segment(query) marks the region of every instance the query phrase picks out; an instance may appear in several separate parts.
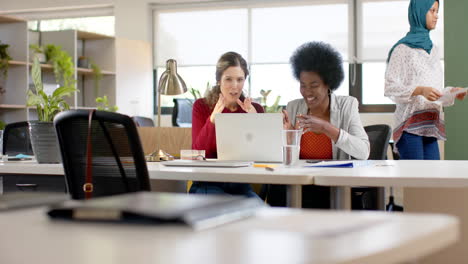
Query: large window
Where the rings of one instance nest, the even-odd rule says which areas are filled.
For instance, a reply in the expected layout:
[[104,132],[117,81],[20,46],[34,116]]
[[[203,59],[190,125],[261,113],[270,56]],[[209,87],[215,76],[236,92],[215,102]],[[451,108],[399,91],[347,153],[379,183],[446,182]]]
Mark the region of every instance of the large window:
[[[267,103],[271,105],[277,96],[281,96],[280,103],[284,105],[289,101],[300,97],[298,82],[293,78],[289,63],[289,58],[297,47],[308,41],[318,40],[329,42],[339,50],[346,62],[344,68],[347,74],[348,40],[348,8],[345,0],[337,1],[321,0],[308,3],[295,4],[291,3],[271,6],[248,4],[214,9],[197,7],[197,9],[187,11],[175,8],[155,9],[155,62],[158,76],[163,72],[166,59],[172,58],[178,61],[178,72],[184,79],[189,87],[200,88],[203,95],[207,83],[215,84],[215,66],[220,55],[228,51],[235,51],[239,53],[247,60],[250,67],[250,78],[243,89],[246,94],[254,98],[260,98],[260,90],[272,90]],[[162,106],[172,106],[172,97],[162,96]],[[348,84],[346,80],[338,90],[339,94],[348,94]],[[191,97],[188,93],[177,97]]]
[[[260,90],[272,90],[268,103],[273,103],[277,96],[281,96],[280,103],[284,105],[289,101],[300,97],[298,83],[292,76],[289,59],[295,49],[302,44],[309,41],[322,41],[330,43],[342,54],[344,61],[345,80],[335,93],[355,96],[361,101],[361,111],[388,111],[392,102],[384,96],[384,78],[387,54],[392,45],[405,35],[409,29],[407,16],[408,0],[363,0],[349,1],[345,0],[275,1],[242,1],[237,1],[212,4],[208,3],[201,4],[159,5],[154,6],[154,54],[155,68],[158,76],[163,72],[167,58],[177,59],[179,73],[185,80],[188,86],[199,90],[204,93],[208,84],[215,85],[215,64],[220,55],[227,51],[235,51],[241,54],[250,64],[250,77],[245,87],[245,93],[254,98],[260,98]],[[443,51],[443,10],[440,6],[438,28],[430,34],[435,44]],[[163,106],[172,106],[172,97],[163,97]],[[177,97],[192,97],[188,93]],[[367,105],[384,107],[366,108]],[[349,73],[349,65],[351,65],[351,77]]]
[[[408,14],[408,0],[390,0],[385,1],[367,0],[361,0],[358,6],[362,11],[361,26],[357,29],[361,31],[361,42],[358,42],[359,51],[358,56],[358,62],[362,63],[362,96],[361,100],[363,105],[383,105],[394,104],[389,98],[384,97],[384,81],[387,57],[391,47],[409,31]],[[441,4],[439,12],[439,20],[436,31],[431,32],[431,37],[435,45],[443,52],[443,8]]]
[[75,18],[53,19],[39,20],[29,21],[28,24],[29,29],[33,30],[44,31],[53,31],[73,29],[102,34],[111,36],[115,35],[115,16],[99,16],[97,17],[87,17]]

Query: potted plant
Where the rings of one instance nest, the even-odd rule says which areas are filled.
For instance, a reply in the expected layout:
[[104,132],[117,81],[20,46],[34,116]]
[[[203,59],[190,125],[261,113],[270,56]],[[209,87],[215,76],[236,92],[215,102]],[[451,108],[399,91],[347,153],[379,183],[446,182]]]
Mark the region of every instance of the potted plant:
[[268,90],[266,91],[262,89],[260,92],[261,96],[261,103],[266,113],[277,113],[281,112],[282,108],[279,104],[281,97],[282,96],[277,96],[277,97],[273,105],[269,106],[267,106],[267,102],[268,96],[271,92],[271,90]]
[[46,56],[44,52],[44,49],[40,46],[36,44],[30,44],[29,47],[32,52],[31,61],[33,61],[34,57],[37,57],[40,63],[45,63],[46,61]]
[[[12,59],[9,54],[8,51],[9,44],[2,44],[0,40],[0,73],[2,74],[3,80],[5,82],[8,76],[9,61]],[[1,85],[0,88],[0,94],[5,92],[4,88]]]
[[96,63],[92,62],[90,64],[93,74],[94,88],[94,96],[97,100],[99,94],[100,86],[100,81],[102,80],[103,76],[100,68]]
[[55,130],[52,121],[56,114],[62,111],[69,109],[69,106],[63,97],[72,95],[76,90],[74,85],[62,85],[49,95],[44,92],[41,74],[41,69],[38,57],[34,57],[33,64],[31,70],[31,75],[35,89],[35,93],[31,90],[28,91],[27,106],[35,106],[37,111],[38,121],[29,121],[32,147],[38,163],[56,163],[60,162],[59,149],[57,143]]
[[118,108],[116,105],[112,106],[109,105],[108,99],[106,95],[102,96],[104,97],[97,97],[96,100],[97,106],[97,110],[107,111],[111,112],[115,112],[119,109]]

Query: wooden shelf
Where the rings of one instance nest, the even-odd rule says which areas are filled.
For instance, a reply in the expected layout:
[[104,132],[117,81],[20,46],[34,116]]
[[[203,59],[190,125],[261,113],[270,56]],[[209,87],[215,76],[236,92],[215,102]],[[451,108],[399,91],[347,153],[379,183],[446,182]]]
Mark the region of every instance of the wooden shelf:
[[27,107],[26,105],[22,105],[8,104],[0,104],[0,109],[26,109]]
[[[84,68],[77,68],[77,70],[78,74],[87,75],[93,75],[93,73],[92,69]],[[101,71],[102,75],[115,75],[115,72],[108,71],[102,70]]]
[[[84,68],[76,68],[78,74],[87,75],[93,75],[93,73],[92,69]],[[41,69],[49,70],[53,70],[53,66],[50,64],[39,64],[41,65]],[[101,73],[105,76],[111,76],[115,75],[115,72],[103,70],[101,70]],[[25,65],[27,64],[30,68],[32,65],[32,63],[20,62],[16,62],[16,60],[14,65]]]
[[114,37],[106,35],[95,33],[83,31],[77,31],[77,35],[78,39],[92,40],[95,39],[110,39],[114,38]]
[[76,107],[76,109],[89,110],[94,110],[92,109],[97,110],[97,107],[93,107],[79,106],[80,107]]
[[18,18],[5,15],[0,15],[0,23],[9,23],[22,22],[26,22],[28,21]]
[[7,62],[10,64],[8,65],[15,66],[25,66],[29,64],[30,63],[23,61],[19,61],[11,60]]

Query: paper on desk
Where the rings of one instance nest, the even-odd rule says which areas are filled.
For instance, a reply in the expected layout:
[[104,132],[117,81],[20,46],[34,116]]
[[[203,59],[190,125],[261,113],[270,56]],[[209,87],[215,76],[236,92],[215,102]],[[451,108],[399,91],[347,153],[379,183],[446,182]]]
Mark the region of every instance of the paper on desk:
[[466,93],[468,90],[468,86],[467,88],[463,88],[459,90],[455,91],[451,91],[451,88],[454,88],[452,87],[447,87],[441,97],[438,100],[434,101],[443,105],[452,104],[453,101],[457,94]]
[[340,168],[349,168],[366,166],[370,164],[370,161],[366,160],[351,160],[347,161],[322,161],[317,163],[305,165],[304,167],[321,167]]

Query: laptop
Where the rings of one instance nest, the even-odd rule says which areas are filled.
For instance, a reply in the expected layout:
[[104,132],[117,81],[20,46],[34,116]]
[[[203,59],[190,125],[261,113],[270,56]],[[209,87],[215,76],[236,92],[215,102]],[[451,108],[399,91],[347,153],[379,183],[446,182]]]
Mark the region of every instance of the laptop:
[[282,162],[282,143],[281,132],[283,128],[283,117],[281,113],[224,113],[215,115],[216,139],[218,160],[233,160],[244,161],[267,162]]

